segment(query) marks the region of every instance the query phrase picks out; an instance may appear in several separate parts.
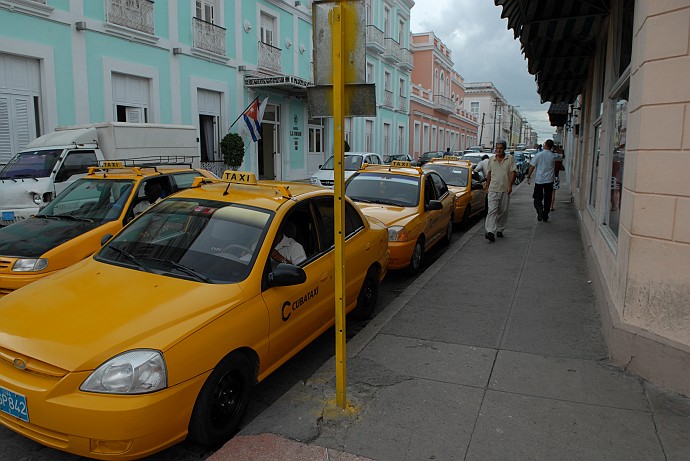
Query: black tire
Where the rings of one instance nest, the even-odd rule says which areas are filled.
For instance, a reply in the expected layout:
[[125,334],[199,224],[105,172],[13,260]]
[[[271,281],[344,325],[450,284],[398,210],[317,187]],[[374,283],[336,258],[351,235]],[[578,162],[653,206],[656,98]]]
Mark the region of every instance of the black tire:
[[246,410],[254,381],[255,370],[250,361],[244,353],[233,353],[222,360],[212,372],[203,386],[197,398],[189,424],[189,439],[206,446],[215,446],[227,440],[236,433]]
[[360,320],[365,320],[370,318],[375,308],[378,296],[379,288],[379,282],[378,271],[375,267],[371,267],[368,271],[361,288],[357,300],[356,308],[351,311],[350,315],[353,319]]
[[421,270],[423,264],[424,256],[424,243],[421,237],[417,240],[410,262],[406,270],[408,274],[414,275],[418,274]]
[[451,245],[450,244],[452,240],[453,230],[453,217],[451,214],[451,217],[446,227],[446,231],[444,236],[442,239],[442,244],[445,246]]
[[485,196],[484,206],[484,210],[483,210],[481,215],[482,217],[486,217],[488,213],[488,193],[486,197]]

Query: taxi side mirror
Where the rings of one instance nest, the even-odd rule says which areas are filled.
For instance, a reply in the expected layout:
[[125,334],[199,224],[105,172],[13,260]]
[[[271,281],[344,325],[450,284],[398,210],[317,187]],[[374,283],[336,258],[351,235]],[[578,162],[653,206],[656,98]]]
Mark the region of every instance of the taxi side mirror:
[[105,234],[102,238],[100,242],[102,247],[104,245],[113,237],[113,234]]
[[429,211],[440,210],[443,208],[443,203],[437,200],[430,200],[425,206],[425,210]]
[[269,286],[290,286],[302,284],[306,281],[306,272],[300,267],[292,264],[280,263],[276,267],[272,272],[268,274],[268,282]]

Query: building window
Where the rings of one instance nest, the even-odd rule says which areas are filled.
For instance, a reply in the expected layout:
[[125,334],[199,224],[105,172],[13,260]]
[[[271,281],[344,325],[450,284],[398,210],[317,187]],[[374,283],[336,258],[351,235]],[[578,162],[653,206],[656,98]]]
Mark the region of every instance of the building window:
[[477,116],[479,115],[480,107],[480,103],[477,101],[473,101],[471,102],[470,103],[470,111],[473,115]]
[[366,82],[369,83],[374,83],[375,81],[375,68],[373,63],[368,62],[366,65]]
[[404,47],[405,43],[404,39],[405,27],[405,22],[401,19],[399,19],[398,41],[398,42],[401,47]]
[[397,141],[398,147],[398,153],[401,154],[407,153],[406,152],[404,148],[404,126],[399,125],[398,128],[398,137]]
[[266,14],[262,12],[260,16],[260,36],[262,43],[267,44],[273,46],[274,42],[275,18]]
[[365,127],[365,148],[366,152],[373,152],[373,121],[371,120],[366,120]]
[[388,91],[392,91],[392,76],[390,72],[386,71],[385,70],[384,77],[384,90]]
[[197,18],[212,24],[216,24],[215,22],[216,0],[196,0],[196,18]]
[[418,153],[420,152],[421,130],[421,124],[418,122],[414,122],[414,140],[413,138],[414,146],[414,153]]
[[405,97],[406,95],[405,87],[406,87],[404,79],[400,79],[399,82],[399,95]]
[[383,23],[384,28],[383,33],[384,31],[384,38],[389,38],[391,37],[390,22],[391,10],[387,7],[385,7],[384,10],[384,25]]
[[598,169],[599,165],[600,143],[601,124],[600,123],[595,126],[593,151],[591,169],[589,200],[589,204],[592,208],[596,208],[596,202]]
[[149,123],[150,94],[150,83],[149,79],[129,75],[113,73],[112,76],[114,111],[114,120],[120,122]]
[[345,117],[344,120],[344,139],[350,146],[350,148],[352,148],[352,144],[350,143],[351,137],[352,122],[352,118],[350,117]]
[[391,125],[388,123],[384,123],[383,126],[383,154],[389,156],[391,153],[390,147],[391,131]]

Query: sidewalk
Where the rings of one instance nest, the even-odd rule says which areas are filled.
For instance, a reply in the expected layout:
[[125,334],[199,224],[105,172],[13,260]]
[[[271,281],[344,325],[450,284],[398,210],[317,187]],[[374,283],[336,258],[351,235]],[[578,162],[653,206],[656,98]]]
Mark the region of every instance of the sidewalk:
[[464,460],[690,460],[690,401],[623,372],[609,365],[579,232],[576,212],[570,202],[568,189],[558,190],[556,209],[548,223],[537,222],[531,202],[531,187],[524,183],[514,191],[506,237],[490,244],[484,239],[483,220],[460,238],[424,273],[347,344],[347,397],[353,408],[348,413],[335,408],[334,359],[328,362],[306,382],[296,386],[252,421],[240,433],[208,459],[212,461],[243,460]]

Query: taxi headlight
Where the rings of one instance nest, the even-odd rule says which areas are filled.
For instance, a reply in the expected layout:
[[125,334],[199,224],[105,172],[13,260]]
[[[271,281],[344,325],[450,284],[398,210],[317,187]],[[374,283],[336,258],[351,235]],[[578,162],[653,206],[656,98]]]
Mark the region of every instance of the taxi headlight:
[[41,205],[42,201],[40,194],[36,193],[31,193],[33,202],[37,205]]
[[388,233],[389,241],[407,241],[408,237],[406,229],[402,226],[392,226],[388,228]]
[[35,272],[40,271],[44,269],[48,266],[48,260],[44,258],[23,258],[17,260],[14,264],[12,268],[12,272]]
[[167,370],[163,356],[160,351],[148,349],[140,349],[126,352],[107,361],[91,374],[80,387],[81,391],[116,394],[140,394],[153,392],[167,387]]

